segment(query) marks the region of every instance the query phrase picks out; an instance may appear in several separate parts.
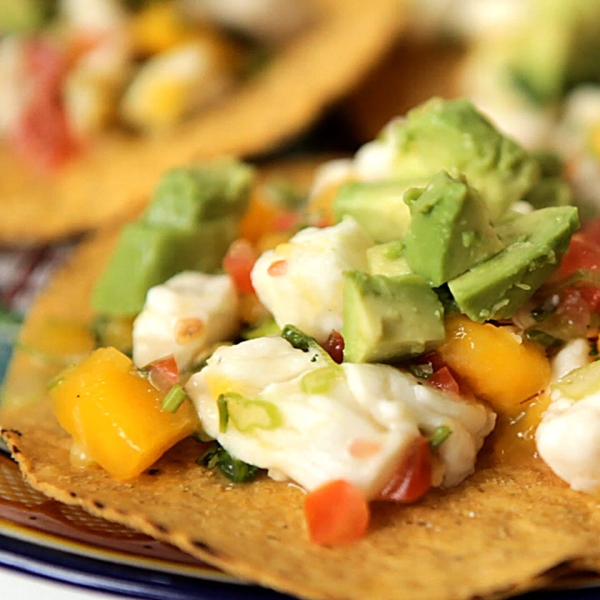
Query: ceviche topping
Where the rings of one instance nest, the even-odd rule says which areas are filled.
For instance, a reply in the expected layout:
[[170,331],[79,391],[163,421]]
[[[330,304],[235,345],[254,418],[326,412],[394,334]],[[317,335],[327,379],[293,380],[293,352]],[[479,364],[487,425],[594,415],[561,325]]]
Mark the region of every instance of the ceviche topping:
[[[378,138],[362,147],[353,158],[323,164],[305,201],[287,201],[247,165],[231,158],[177,168],[163,176],[143,216],[126,226],[93,293],[94,308],[103,322],[129,328],[132,361],[116,348],[101,348],[54,380],[51,391],[59,420],[74,438],[75,456],[99,463],[119,478],[134,477],[185,435],[199,439],[198,464],[217,469],[238,483],[265,476],[295,483],[306,492],[305,510],[310,538],[318,544],[346,543],[366,534],[372,501],[415,502],[431,488],[456,486],[475,471],[478,453],[486,441],[497,460],[514,452],[535,453],[574,488],[595,493],[600,485],[598,394],[597,331],[600,308],[600,227],[596,221],[581,228],[573,194],[556,161],[528,151],[506,136],[467,100],[433,99],[390,123]],[[153,434],[141,428],[146,412]]]
[[[302,0],[230,2],[198,2],[194,0],[42,0],[35,2],[28,0],[2,9],[2,28],[0,42],[0,137],[12,145],[26,161],[40,171],[54,171],[102,133],[119,127],[122,132],[155,135],[179,124],[205,109],[264,65],[279,46],[306,26],[312,17],[310,4]],[[273,18],[277,9],[279,18]]]

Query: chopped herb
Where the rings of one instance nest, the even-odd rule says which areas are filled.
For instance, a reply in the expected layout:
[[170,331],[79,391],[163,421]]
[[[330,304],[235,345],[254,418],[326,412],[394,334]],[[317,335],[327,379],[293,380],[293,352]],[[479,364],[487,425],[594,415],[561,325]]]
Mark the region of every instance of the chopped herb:
[[168,412],[175,413],[179,408],[184,401],[188,398],[187,394],[180,384],[176,383],[178,384],[173,385],[166,394],[162,402],[162,408]]
[[[226,415],[225,429],[220,429],[223,433],[230,422],[241,432],[251,432],[255,429],[274,429],[280,426],[283,422],[283,418],[280,411],[276,405],[270,402],[258,399],[251,399],[234,392],[228,392],[219,396],[218,403],[220,417]],[[219,402],[224,405],[223,410]]]
[[598,342],[598,338],[589,338],[588,341],[590,349],[589,350],[589,356],[593,357],[597,357],[599,354]]
[[259,469],[255,466],[251,465],[233,457],[221,446],[216,441],[208,448],[206,452],[199,457],[196,462],[210,469],[217,467],[226,477],[235,483],[239,483],[251,481],[255,478]]
[[299,349],[305,352],[308,352],[311,346],[316,343],[314,338],[304,333],[294,326],[292,325],[286,325],[283,329],[281,335],[284,339],[290,343],[294,348]]
[[219,430],[222,434],[226,431],[229,419],[227,400],[225,394],[221,394],[217,400],[217,406],[219,414]]
[[437,427],[429,437],[429,444],[432,451],[437,450],[442,443],[449,437],[452,432],[449,426],[444,425]]

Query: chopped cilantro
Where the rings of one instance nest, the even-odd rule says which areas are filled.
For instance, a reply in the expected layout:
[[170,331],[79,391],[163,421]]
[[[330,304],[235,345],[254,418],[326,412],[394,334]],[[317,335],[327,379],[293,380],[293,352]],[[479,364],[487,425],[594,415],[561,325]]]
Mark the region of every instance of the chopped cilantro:
[[217,468],[229,479],[235,483],[239,483],[251,481],[255,478],[259,470],[256,466],[250,465],[240,460],[233,457],[218,443],[214,442],[208,449],[208,450],[197,459],[197,463],[210,469]]
[[184,401],[188,398],[187,394],[180,384],[177,383],[171,387],[163,399],[162,404],[162,408],[168,412],[175,413],[179,408]]
[[299,349],[305,352],[308,352],[312,344],[316,343],[312,337],[304,333],[294,326],[292,325],[286,325],[283,329],[281,335],[284,339],[290,343],[294,348]]
[[452,432],[449,426],[443,425],[436,428],[429,437],[429,444],[432,451],[437,450],[442,443],[449,437]]

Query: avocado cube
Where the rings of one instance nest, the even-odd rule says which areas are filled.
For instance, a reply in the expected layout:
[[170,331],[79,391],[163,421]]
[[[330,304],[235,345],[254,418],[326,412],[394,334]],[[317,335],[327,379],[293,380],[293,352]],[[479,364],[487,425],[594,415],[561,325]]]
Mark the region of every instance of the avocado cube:
[[392,362],[420,354],[432,348],[444,339],[443,308],[436,294],[422,277],[412,274],[389,277],[382,275],[372,275],[355,270],[345,272],[343,307],[343,327],[342,332],[345,342],[344,359],[349,362]]
[[392,241],[382,244],[378,244],[367,249],[367,261],[370,273],[375,274],[391,276],[402,275],[413,273],[404,255],[404,244],[400,241]]
[[367,232],[376,243],[382,243],[402,239],[406,233],[410,219],[410,212],[403,200],[403,196],[407,188],[427,182],[412,179],[408,181],[391,180],[369,181],[355,181],[347,182],[341,185],[333,201],[333,207],[335,216],[338,221],[348,215],[353,217]]
[[199,224],[194,229],[181,229],[158,227],[139,221],[128,224],[123,228],[115,249],[105,269],[98,279],[92,291],[92,306],[98,313],[115,316],[134,315],[140,312],[144,305],[147,291],[153,286],[162,283],[178,272],[187,269],[193,269],[205,272],[211,272],[220,268],[222,259],[229,245],[235,237],[237,230],[237,219],[233,217],[224,218]]
[[503,251],[449,282],[448,286],[460,310],[474,321],[481,322],[492,319],[502,319],[511,317],[517,309],[527,301],[559,265],[560,259],[568,247],[572,235],[579,226],[578,212],[574,206],[544,208],[515,217],[496,229],[506,245]]
[[538,162],[516,142],[503,134],[466,98],[451,99],[434,98],[407,112],[406,119],[393,121],[382,132],[381,143],[393,144],[394,150],[393,177],[401,180],[420,179],[428,180],[440,170],[457,171],[465,175],[470,185],[478,191],[488,206],[492,222],[497,221],[511,205],[522,199],[525,194],[540,178],[540,168]]
[[141,219],[124,227],[112,256],[93,289],[92,305],[99,313],[116,316],[136,315],[143,307],[148,289],[165,281],[180,270],[191,269],[209,273],[221,268],[222,260],[230,244],[237,237],[239,222],[247,206],[255,172],[251,167],[233,159],[220,159],[169,171],[160,180],[149,205]]
[[222,159],[198,164],[191,167],[174,168],[161,177],[152,195],[150,203],[143,217],[144,222],[154,226],[181,228],[192,228],[203,222],[231,215],[236,215],[241,218],[248,205],[250,191],[256,171],[248,165],[231,159]]
[[437,287],[456,277],[478,263],[498,253],[504,248],[504,244],[495,231],[490,222],[489,212],[485,203],[477,192],[469,186],[464,179],[452,177],[443,171],[436,174],[425,189],[412,189],[406,193],[404,199],[410,209],[411,219],[409,227],[404,243],[404,253],[407,261],[413,271],[428,280],[433,287]]
[[600,75],[600,39],[598,35],[598,28],[600,21],[600,3],[588,0],[535,0],[529,2],[525,17],[519,21],[509,37],[504,39],[500,37],[491,47],[501,58],[500,68],[511,76],[516,88],[536,105],[552,106],[576,86],[590,82],[596,82]]

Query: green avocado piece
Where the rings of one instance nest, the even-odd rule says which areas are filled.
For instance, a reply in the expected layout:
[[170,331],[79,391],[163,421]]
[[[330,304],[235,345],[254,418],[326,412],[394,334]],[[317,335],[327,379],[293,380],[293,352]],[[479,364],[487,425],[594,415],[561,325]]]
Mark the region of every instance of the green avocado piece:
[[480,322],[492,319],[510,318],[518,308],[527,301],[558,266],[561,257],[567,249],[572,235],[579,227],[578,210],[571,206],[544,208],[512,218],[496,229],[506,245],[505,249],[493,257],[477,265],[447,284],[459,310],[475,321]]
[[410,189],[403,198],[410,209],[411,217],[409,228],[404,241],[404,255],[411,269],[416,273],[424,277],[433,287],[437,287],[456,277],[478,263],[489,258],[502,250],[505,246],[492,226],[487,206],[478,193],[468,185],[464,178],[455,178],[443,171],[436,174],[425,189]]
[[185,167],[175,168],[165,173],[160,179],[152,194],[150,203],[143,217],[146,223],[163,227],[192,228],[199,223],[235,214],[241,217],[248,205],[250,189],[254,180],[255,172],[251,166],[232,159],[220,159],[196,164],[193,168]]
[[335,217],[338,222],[346,215],[352,216],[369,234],[376,243],[383,243],[403,238],[406,233],[410,219],[410,212],[403,200],[403,196],[407,189],[416,185],[425,185],[428,180],[415,180],[403,181],[394,179],[371,181],[350,181],[341,185],[333,202],[333,208]]
[[182,229],[158,227],[139,221],[128,224],[122,229],[118,242],[106,268],[97,280],[92,292],[92,306],[98,313],[114,316],[134,315],[140,312],[144,305],[147,291],[152,287],[162,283],[180,271],[189,269],[207,272],[214,272],[220,268],[222,258],[237,232],[238,220],[232,217],[226,217],[202,223],[191,229]]
[[33,32],[56,15],[57,10],[58,0],[0,0],[0,34]]
[[517,143],[503,134],[465,97],[451,100],[433,98],[409,111],[404,120],[392,121],[381,134],[379,143],[392,145],[394,149],[393,177],[400,180],[423,179],[428,181],[435,173],[445,170],[453,174],[457,171],[465,175],[470,185],[476,189],[488,206],[492,222],[497,221],[513,203],[520,200],[540,177],[539,164]]
[[444,339],[443,308],[436,294],[422,277],[412,274],[389,277],[382,275],[372,275],[355,270],[345,272],[342,333],[345,342],[344,359],[349,362],[390,362],[418,355],[432,348]]
[[238,233],[239,221],[247,205],[255,170],[238,161],[220,160],[172,170],[162,177],[147,209],[141,219],[124,227],[106,267],[94,286],[92,293],[92,306],[98,313],[115,316],[132,316],[140,312],[143,307],[148,289],[165,281],[179,271],[190,269],[209,273],[220,270],[223,257]]
[[600,75],[600,37],[598,33],[600,26],[600,5],[597,1],[583,0],[530,0],[524,17],[508,37],[499,38],[497,51],[503,53],[503,68],[512,75],[514,86],[526,93],[529,98],[541,105],[550,105],[560,99],[573,87],[588,82],[596,83]]
[[367,249],[367,261],[370,273],[373,274],[392,276],[409,274],[413,272],[408,263],[404,255],[404,245],[402,241],[392,241],[386,243],[374,245]]

